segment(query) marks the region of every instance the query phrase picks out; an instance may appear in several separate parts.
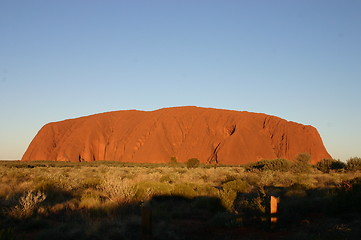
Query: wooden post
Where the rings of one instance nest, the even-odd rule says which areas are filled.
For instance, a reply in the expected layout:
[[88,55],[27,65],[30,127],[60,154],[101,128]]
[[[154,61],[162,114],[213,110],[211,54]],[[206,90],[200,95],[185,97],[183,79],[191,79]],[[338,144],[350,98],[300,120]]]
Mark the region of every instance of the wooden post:
[[148,204],[144,204],[141,209],[141,213],[142,229],[142,239],[145,240],[151,240],[152,238],[152,213],[149,205]]
[[270,195],[272,196],[267,196],[266,205],[266,215],[267,221],[270,227],[278,222],[279,205],[280,199],[279,197],[274,196]]
[[269,211],[270,217],[270,222],[273,223],[277,223],[278,219],[278,210],[279,198],[278,198],[274,196],[270,196],[270,213]]

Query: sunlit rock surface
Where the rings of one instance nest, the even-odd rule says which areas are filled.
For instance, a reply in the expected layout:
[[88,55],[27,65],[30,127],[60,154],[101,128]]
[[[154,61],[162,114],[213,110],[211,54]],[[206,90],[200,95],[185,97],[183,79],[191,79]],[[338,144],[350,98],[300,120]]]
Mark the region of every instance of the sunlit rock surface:
[[109,160],[127,162],[145,162],[156,163],[169,162],[171,157],[176,157],[179,162],[184,162],[190,158],[197,158],[204,163],[235,164],[242,164],[265,159],[282,158],[292,160],[300,153],[310,153],[312,164],[324,158],[331,158],[324,146],[321,137],[314,127],[287,121],[283,119],[265,114],[227,110],[193,107],[173,107],[148,112],[133,110],[110,112],[46,124],[38,133],[32,141],[21,160],[37,160],[70,161],[76,162],[83,161]]

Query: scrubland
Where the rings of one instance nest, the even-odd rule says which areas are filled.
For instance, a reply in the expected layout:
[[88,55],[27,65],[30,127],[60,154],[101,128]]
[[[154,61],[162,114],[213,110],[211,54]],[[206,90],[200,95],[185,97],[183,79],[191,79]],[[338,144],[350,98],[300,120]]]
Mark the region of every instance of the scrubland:
[[[265,168],[262,163],[245,166],[226,166],[204,165],[194,168],[187,168],[185,164],[174,163],[164,164],[130,164],[110,162],[76,163],[2,161],[0,167],[0,240],[11,239],[142,239],[141,211],[145,206],[152,211],[152,231],[153,239],[314,239],[361,239],[361,172],[357,170],[338,169],[325,171],[320,167],[305,165],[295,167],[286,162],[276,162],[275,169]],[[270,194],[280,198],[278,222],[272,224],[268,222],[266,199]]]

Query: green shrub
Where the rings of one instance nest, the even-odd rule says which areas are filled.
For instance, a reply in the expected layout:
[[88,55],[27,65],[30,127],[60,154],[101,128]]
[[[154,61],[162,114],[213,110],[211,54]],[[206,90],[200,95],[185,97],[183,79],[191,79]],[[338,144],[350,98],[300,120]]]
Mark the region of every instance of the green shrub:
[[198,195],[200,195],[198,192],[199,189],[197,188],[200,186],[192,183],[177,183],[176,185],[175,183],[173,190],[171,191],[171,195],[181,196],[183,197],[192,198]]
[[35,191],[39,191],[44,193],[47,197],[47,202],[50,203],[60,202],[68,200],[71,196],[71,192],[67,191],[66,191],[62,188],[60,183],[54,180],[44,180],[38,183],[35,187]]
[[143,182],[139,182],[136,186],[137,192],[136,190],[135,198],[139,200],[147,200],[151,198],[156,195],[171,195],[171,194],[173,187],[172,185],[166,182],[154,181],[145,181]]
[[316,164],[316,168],[321,171],[325,173],[329,173],[332,170],[336,170],[345,169],[347,165],[339,160],[329,159],[322,159],[321,161]]
[[316,168],[324,173],[328,173],[330,172],[333,159],[322,159],[321,161],[317,162],[316,167]]
[[187,160],[186,164],[187,168],[197,168],[199,166],[200,162],[197,158],[191,158]]
[[137,188],[137,187],[132,180],[128,179],[118,179],[111,176],[105,176],[103,180],[99,186],[98,185],[97,189],[104,193],[111,202],[120,203],[129,203],[133,201],[138,189]]
[[221,200],[223,207],[229,211],[230,212],[234,212],[234,201],[236,200],[237,196],[237,191],[235,191],[231,189],[226,188],[219,191],[218,190],[218,195],[217,197]]
[[274,159],[272,160],[262,160],[252,164],[246,166],[246,170],[249,171],[257,170],[262,171],[286,171],[290,170],[291,164],[288,160],[284,159]]
[[244,193],[238,194],[238,195],[234,202],[234,208],[244,220],[249,221],[255,221],[260,220],[261,217],[266,213],[265,202],[266,198],[265,197],[265,193],[260,189],[261,190],[249,193]]
[[163,182],[168,183],[174,183],[175,181],[174,182],[174,177],[170,176],[172,175],[167,174],[165,175],[164,175],[161,177],[160,177],[159,181],[163,183]]
[[222,188],[225,190],[232,190],[239,193],[240,192],[244,193],[249,192],[252,188],[246,181],[239,179],[231,181],[222,184]]
[[177,158],[175,157],[170,157],[168,164],[168,166],[172,167],[175,168],[173,167],[178,167],[182,166],[182,164],[178,162]]
[[294,161],[294,163],[292,167],[294,172],[299,173],[305,173],[310,172],[311,168],[310,162],[311,160],[311,155],[310,155],[307,153],[299,153],[301,154],[297,155]]
[[176,157],[171,157],[169,163],[172,165],[176,165],[178,162]]
[[346,164],[343,162],[339,160],[336,160],[332,163],[331,168],[333,170],[339,170],[344,169],[346,168]]
[[82,193],[79,205],[82,208],[96,208],[100,206],[101,205],[101,201],[100,192],[95,191],[97,190],[90,189],[88,189]]
[[239,193],[247,193],[251,191],[252,187],[252,186],[247,183],[246,181],[240,179],[236,179],[238,180],[229,181],[221,185],[221,189],[218,193],[218,196],[221,200],[223,205],[228,211],[233,212],[234,210],[234,202],[236,198]]
[[100,177],[89,177],[82,180],[83,189],[84,188],[97,188],[98,185],[100,185],[101,181]]
[[347,170],[352,171],[354,171],[361,170],[361,158],[357,157],[354,157],[347,160]]
[[311,159],[311,155],[307,153],[300,153],[300,155],[299,153],[295,159],[296,162],[304,164],[309,164]]

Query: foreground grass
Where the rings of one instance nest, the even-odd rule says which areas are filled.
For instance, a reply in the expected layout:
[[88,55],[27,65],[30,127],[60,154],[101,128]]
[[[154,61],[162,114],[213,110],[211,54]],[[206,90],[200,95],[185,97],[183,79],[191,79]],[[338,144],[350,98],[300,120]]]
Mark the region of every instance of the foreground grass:
[[[133,164],[110,162],[78,163],[38,162],[5,162],[0,162],[0,239],[141,239],[141,207],[145,203],[151,207],[153,214],[153,232],[155,239],[205,239],[241,239],[240,234],[246,239],[264,239],[275,233],[277,238],[284,233],[286,239],[328,239],[359,239],[361,226],[360,215],[361,187],[358,179],[361,175],[359,172],[337,173],[322,173],[314,169],[305,173],[283,172],[275,171],[247,172],[242,166],[222,167],[203,166],[191,170],[180,164],[171,165],[165,164]],[[264,202],[265,196],[271,194],[281,196],[281,207],[279,229],[271,232],[263,230],[265,211]],[[249,227],[260,226],[257,232]]]

